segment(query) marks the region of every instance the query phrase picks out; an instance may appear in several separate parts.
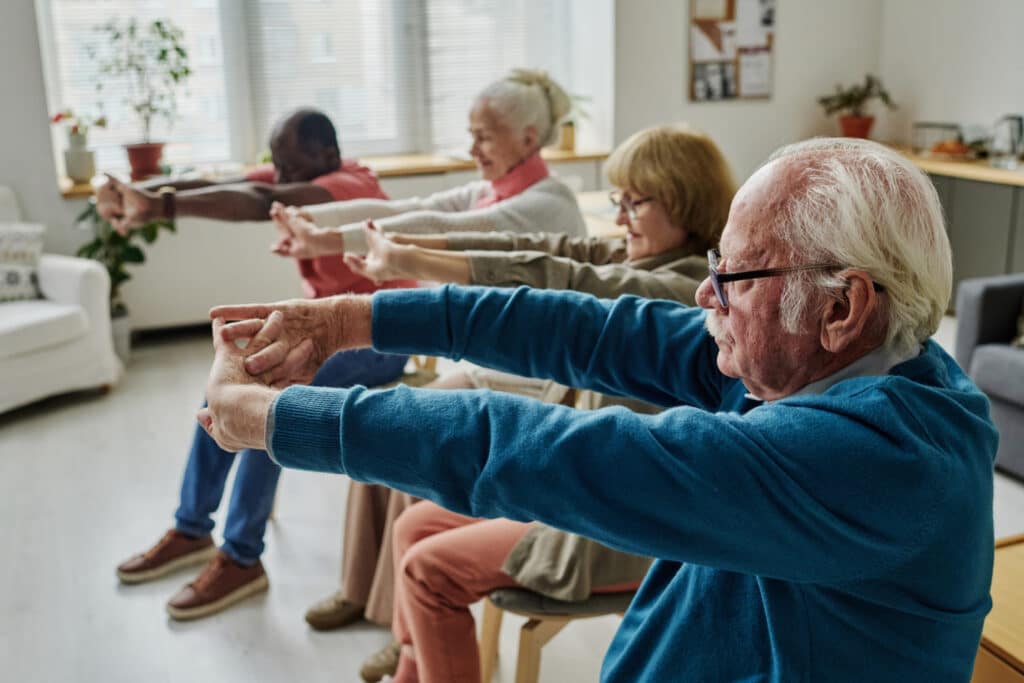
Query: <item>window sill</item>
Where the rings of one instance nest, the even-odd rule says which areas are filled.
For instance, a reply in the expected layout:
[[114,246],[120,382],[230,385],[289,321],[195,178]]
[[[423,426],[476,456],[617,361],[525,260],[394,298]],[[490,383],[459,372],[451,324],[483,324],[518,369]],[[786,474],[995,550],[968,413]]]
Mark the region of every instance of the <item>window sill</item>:
[[[475,169],[474,161],[430,154],[407,154],[405,155],[371,156],[363,157],[359,160],[373,170],[379,177],[384,178],[448,173]],[[584,151],[574,152],[552,149],[544,149],[541,154],[548,163],[602,161],[608,156],[608,151]],[[77,184],[63,176],[58,182],[61,194],[64,199],[78,199],[91,197],[93,193],[93,186],[88,183]]]

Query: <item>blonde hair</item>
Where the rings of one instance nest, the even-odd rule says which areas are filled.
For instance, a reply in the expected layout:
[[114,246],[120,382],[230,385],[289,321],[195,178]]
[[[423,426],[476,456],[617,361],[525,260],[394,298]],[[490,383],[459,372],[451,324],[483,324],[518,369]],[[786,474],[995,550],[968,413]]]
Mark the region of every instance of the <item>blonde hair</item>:
[[486,87],[477,97],[477,101],[486,100],[517,132],[532,126],[537,131],[538,148],[554,143],[558,135],[558,125],[568,114],[571,108],[570,97],[559,84],[549,77],[545,71],[528,69],[513,69],[508,75]]
[[[846,139],[813,139],[785,147],[774,153],[768,163],[777,161],[788,182],[777,200],[773,226],[776,239],[791,250],[794,263],[832,262],[867,271],[886,291],[888,323],[886,345],[898,352],[911,352],[936,331],[950,299],[952,287],[951,251],[936,190],[924,173],[895,151],[871,141]],[[783,291],[783,327],[793,333],[807,310],[814,290],[839,298],[849,282],[833,273],[827,273],[789,278]]]
[[635,133],[616,148],[605,162],[605,173],[611,184],[629,192],[655,198],[666,210],[672,223],[689,233],[688,244],[700,251],[716,246],[727,219],[735,185],[729,166],[720,150],[711,138],[685,124],[654,126]]

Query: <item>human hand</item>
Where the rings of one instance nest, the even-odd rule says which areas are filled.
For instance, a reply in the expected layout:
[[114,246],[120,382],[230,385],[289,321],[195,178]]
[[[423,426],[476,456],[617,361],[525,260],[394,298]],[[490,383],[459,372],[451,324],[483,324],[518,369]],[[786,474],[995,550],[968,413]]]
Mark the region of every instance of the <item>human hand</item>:
[[121,188],[124,184],[116,178],[107,173],[105,182],[97,188],[95,195],[96,197],[96,209],[102,219],[108,222],[112,222],[115,218],[118,219],[123,216],[122,195]]
[[[224,320],[219,318],[213,321],[213,340],[216,353],[209,377],[206,392],[207,406],[198,411],[197,420],[220,447],[229,452],[234,452],[247,448],[266,450],[265,436],[268,413],[278,391],[262,384],[244,369],[244,360],[256,349],[265,348],[258,333],[245,348],[224,339],[222,332],[225,327]],[[280,323],[281,314],[275,313],[266,326]]]
[[411,252],[415,247],[399,245],[394,242],[377,228],[372,220],[368,220],[364,227],[368,249],[366,255],[345,254],[343,258],[346,265],[356,274],[377,282],[396,279],[409,275],[402,266],[402,255]]
[[328,231],[322,229],[316,226],[310,213],[298,207],[286,206],[279,202],[274,202],[271,207],[270,214],[278,233],[279,239],[271,248],[272,252],[282,256],[304,259],[313,258],[329,253],[337,253],[344,248],[328,252],[325,244]]
[[[367,347],[371,345],[372,301],[370,296],[343,295],[319,300],[298,299],[268,304],[218,306],[211,310],[210,316],[236,322],[225,326],[218,331],[225,342],[232,342],[238,339],[259,337],[260,348],[249,355],[244,362],[245,370],[269,386],[280,387],[311,381],[317,370],[334,352],[344,349]],[[270,319],[274,311],[280,314],[279,322]]]
[[126,235],[132,230],[163,217],[163,199],[159,194],[126,184],[118,182],[117,188],[121,198],[121,215],[110,218],[110,223],[119,234]]

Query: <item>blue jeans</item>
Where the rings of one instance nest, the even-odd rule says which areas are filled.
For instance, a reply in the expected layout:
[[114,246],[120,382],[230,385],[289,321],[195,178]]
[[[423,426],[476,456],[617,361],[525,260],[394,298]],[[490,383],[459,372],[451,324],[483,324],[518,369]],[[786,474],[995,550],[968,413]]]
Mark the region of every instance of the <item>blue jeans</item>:
[[[242,454],[231,495],[225,526],[223,551],[242,565],[251,565],[258,560],[264,549],[263,536],[272,508],[281,468],[272,461],[265,451],[245,450]],[[175,514],[177,531],[197,537],[209,534],[215,526],[211,516],[219,506],[231,466],[235,459],[233,454],[221,449],[202,427],[197,424],[182,484],[179,507]],[[312,385],[344,388],[355,385],[374,386],[391,382],[401,376],[407,359],[404,355],[380,354],[370,348],[335,353],[320,369],[312,381]]]

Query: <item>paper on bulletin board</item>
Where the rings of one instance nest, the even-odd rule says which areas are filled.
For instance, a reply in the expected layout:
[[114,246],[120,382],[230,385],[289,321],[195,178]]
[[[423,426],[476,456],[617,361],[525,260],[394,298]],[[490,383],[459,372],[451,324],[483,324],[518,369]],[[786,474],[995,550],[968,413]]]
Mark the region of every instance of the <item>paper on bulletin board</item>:
[[696,62],[708,62],[731,61],[736,59],[736,28],[734,22],[695,21],[691,32],[692,50],[692,59]]
[[722,20],[727,18],[727,9],[728,5],[727,0],[692,0],[694,4],[693,16],[695,19],[714,20]]
[[737,45],[742,48],[767,47],[769,43],[768,37],[773,25],[763,23],[762,0],[736,0],[737,6],[735,39]]
[[741,50],[739,54],[739,84],[738,89],[740,97],[766,97],[771,95],[772,87],[772,59],[770,50],[764,49],[762,50]]

